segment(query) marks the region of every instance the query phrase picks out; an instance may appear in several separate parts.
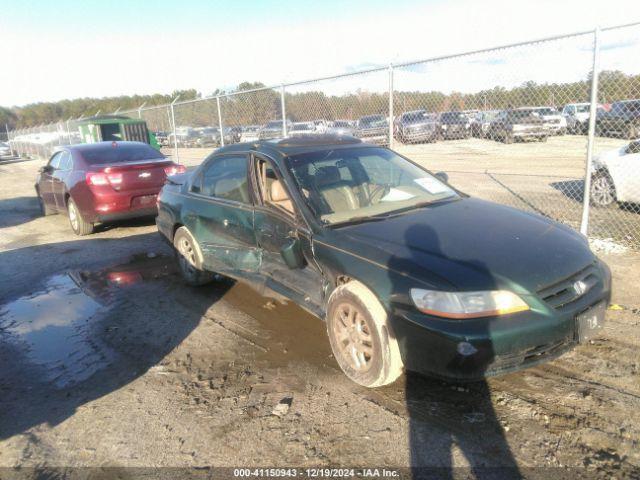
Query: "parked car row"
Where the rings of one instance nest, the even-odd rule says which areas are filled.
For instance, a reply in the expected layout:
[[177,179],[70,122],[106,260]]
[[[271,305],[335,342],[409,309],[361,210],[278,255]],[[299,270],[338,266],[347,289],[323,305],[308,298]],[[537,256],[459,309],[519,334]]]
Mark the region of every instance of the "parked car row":
[[[530,140],[545,141],[549,136],[570,134],[585,134],[588,130],[590,103],[572,103],[564,106],[561,111],[549,106],[522,107],[504,110],[464,110],[433,113],[423,109],[408,111],[394,117],[392,128],[394,138],[403,143],[419,143],[453,139],[464,139],[472,137],[490,139],[507,143]],[[285,131],[288,137],[323,134],[350,135],[378,145],[389,145],[389,118],[382,113],[363,116],[356,120],[314,120],[293,122],[289,119],[274,119],[263,125],[254,125],[227,127],[223,129],[224,144],[282,138]],[[640,137],[640,100],[630,100],[612,103],[609,107],[599,106],[597,113],[597,134],[604,136]],[[216,127],[195,128],[183,126],[176,129],[176,144],[185,147],[208,147],[222,145],[220,129]],[[174,145],[173,133],[156,132],[156,137],[161,145]]]

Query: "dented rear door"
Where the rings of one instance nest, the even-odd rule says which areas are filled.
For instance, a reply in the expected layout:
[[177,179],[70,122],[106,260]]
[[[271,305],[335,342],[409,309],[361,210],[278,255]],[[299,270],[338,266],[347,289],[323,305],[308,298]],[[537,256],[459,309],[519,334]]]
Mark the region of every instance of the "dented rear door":
[[185,223],[196,239],[201,249],[205,268],[211,271],[233,275],[258,272],[261,264],[261,255],[258,249],[254,227],[254,207],[249,197],[246,165],[247,159],[245,155],[223,155],[210,159],[195,179],[184,202],[182,216]]

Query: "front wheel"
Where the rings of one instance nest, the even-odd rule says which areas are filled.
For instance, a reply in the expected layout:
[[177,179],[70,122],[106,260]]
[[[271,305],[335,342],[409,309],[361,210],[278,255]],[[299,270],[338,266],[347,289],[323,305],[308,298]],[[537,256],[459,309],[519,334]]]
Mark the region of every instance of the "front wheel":
[[196,241],[186,227],[180,227],[176,232],[174,236],[174,246],[179,267],[180,272],[185,282],[192,286],[200,286],[211,282],[214,278],[214,274],[203,269],[203,262],[201,253]]
[[386,312],[376,296],[360,282],[353,281],[336,288],[329,299],[327,311],[327,330],[332,350],[338,364],[347,377],[361,385],[372,388],[392,383],[402,374],[403,366],[397,341],[389,324]]
[[94,223],[86,222],[82,216],[73,199],[69,198],[67,206],[67,211],[70,224],[73,231],[76,235],[83,236],[93,233],[94,229]]

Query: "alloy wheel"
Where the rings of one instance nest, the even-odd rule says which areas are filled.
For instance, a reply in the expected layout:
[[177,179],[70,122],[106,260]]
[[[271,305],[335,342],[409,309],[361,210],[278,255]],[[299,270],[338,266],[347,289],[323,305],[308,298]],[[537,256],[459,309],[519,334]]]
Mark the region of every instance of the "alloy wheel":
[[607,175],[599,175],[592,180],[591,197],[594,204],[601,206],[605,206],[609,205],[615,201],[615,196],[614,185]]
[[374,353],[374,346],[371,332],[364,315],[359,309],[349,303],[344,303],[339,305],[335,312],[336,317],[333,323],[334,335],[338,347],[339,353],[351,368],[358,372],[365,372],[371,368],[372,361]]

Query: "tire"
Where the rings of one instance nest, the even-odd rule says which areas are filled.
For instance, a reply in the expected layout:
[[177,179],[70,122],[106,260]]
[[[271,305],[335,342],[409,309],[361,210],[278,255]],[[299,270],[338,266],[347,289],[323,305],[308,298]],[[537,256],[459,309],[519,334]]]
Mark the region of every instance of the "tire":
[[174,248],[180,272],[182,277],[187,284],[193,286],[200,286],[212,282],[216,274],[204,270],[202,253],[196,241],[187,228],[183,226],[177,229],[173,241]]
[[599,207],[606,207],[616,202],[616,195],[614,183],[610,176],[607,172],[599,172],[593,175],[590,190],[590,201],[592,206]]
[[81,236],[85,236],[93,233],[94,229],[94,224],[89,222],[85,221],[75,203],[72,198],[69,198],[67,205],[67,212],[70,225],[72,229],[75,234]]
[[511,144],[515,141],[514,140],[513,134],[512,134],[505,132],[503,136],[503,143],[506,144]]
[[626,138],[630,140],[635,140],[638,135],[639,137],[639,128],[632,124],[629,124],[627,128],[627,133]]
[[46,205],[40,194],[38,189],[36,189],[36,192],[39,205],[39,208],[42,216],[47,216],[51,215],[55,213],[56,212]]
[[338,364],[347,377],[356,383],[369,388],[379,387],[393,382],[403,373],[403,365],[397,341],[388,322],[386,311],[377,298],[368,288],[358,281],[352,281],[336,288],[329,298],[326,318],[327,331],[332,350]]

